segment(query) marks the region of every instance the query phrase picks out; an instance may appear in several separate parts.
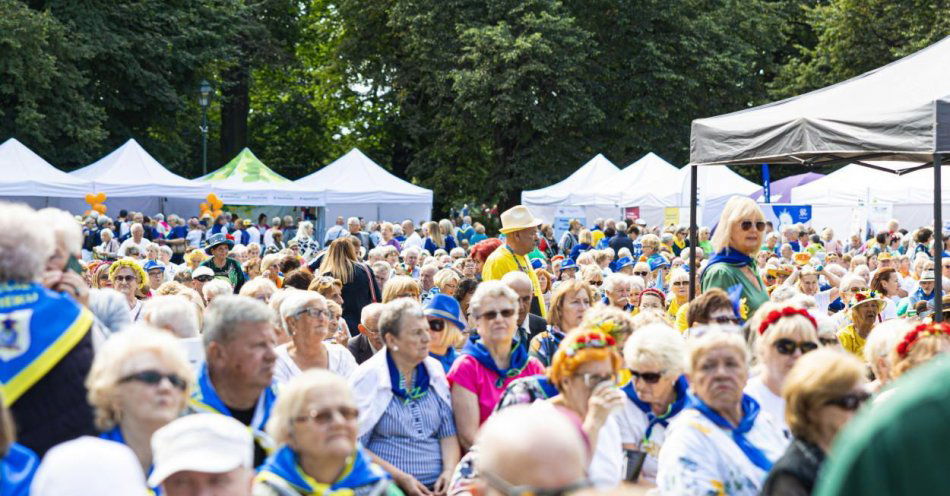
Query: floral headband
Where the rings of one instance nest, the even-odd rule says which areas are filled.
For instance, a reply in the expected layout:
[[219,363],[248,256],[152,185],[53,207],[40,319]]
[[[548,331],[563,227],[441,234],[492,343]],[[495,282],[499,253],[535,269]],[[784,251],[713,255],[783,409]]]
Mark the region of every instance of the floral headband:
[[761,323],[758,330],[759,335],[764,335],[765,331],[773,324],[782,318],[789,317],[796,315],[800,315],[806,318],[817,331],[817,321],[807,310],[793,307],[786,307],[780,310],[774,310],[768,313],[765,318]]
[[944,323],[925,323],[919,325],[906,334],[902,342],[897,345],[897,351],[900,358],[905,358],[909,352],[912,345],[920,338],[926,336],[934,336],[942,334],[946,335],[950,335],[950,324]]
[[850,305],[852,308],[859,305],[867,300],[878,300],[879,304],[884,303],[879,292],[871,290],[872,291],[860,291],[855,293],[851,302]]
[[649,288],[642,291],[639,296],[637,304],[638,308],[642,302],[642,298],[646,295],[653,295],[659,298],[661,302],[665,307],[666,301],[665,295],[660,291],[654,288]]
[[578,351],[585,349],[602,349],[616,346],[616,340],[608,334],[597,332],[592,332],[578,337],[571,343],[567,345],[564,352],[567,356],[571,357],[575,356]]
[[605,334],[605,335],[612,336],[623,330],[622,326],[612,319],[608,318],[591,327],[597,330]]

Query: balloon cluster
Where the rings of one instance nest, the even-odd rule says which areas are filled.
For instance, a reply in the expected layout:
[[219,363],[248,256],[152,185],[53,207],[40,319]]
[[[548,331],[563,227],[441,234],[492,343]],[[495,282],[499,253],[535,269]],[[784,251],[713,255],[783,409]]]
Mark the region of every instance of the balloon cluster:
[[223,214],[222,207],[223,209],[223,203],[215,193],[209,193],[206,198],[207,201],[200,204],[201,216],[209,215],[214,218],[216,218]]
[[102,215],[104,215],[107,211],[107,206],[103,203],[108,199],[105,193],[99,192],[101,193],[87,193],[85,196],[85,200],[90,206],[90,210],[88,210],[84,213],[87,215],[94,211]]

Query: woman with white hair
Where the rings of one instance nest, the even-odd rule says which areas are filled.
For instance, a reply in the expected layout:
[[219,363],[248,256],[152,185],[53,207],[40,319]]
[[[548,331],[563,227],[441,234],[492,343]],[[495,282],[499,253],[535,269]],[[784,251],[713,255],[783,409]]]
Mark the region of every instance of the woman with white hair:
[[209,281],[202,286],[202,294],[208,306],[214,299],[215,297],[233,294],[233,289],[228,281],[218,278],[216,278]]
[[194,385],[194,373],[175,339],[167,334],[147,326],[140,325],[111,337],[97,352],[86,382],[90,404],[95,410],[97,428],[102,431],[101,438],[129,446],[136,455],[145,473],[149,473],[153,464],[151,438],[154,432],[180,416],[186,409],[190,391]]
[[142,321],[152,326],[169,332],[178,339],[178,343],[186,355],[188,362],[196,369],[204,358],[204,350],[199,331],[199,317],[196,305],[187,296],[183,295],[169,295],[153,297],[144,304]]
[[111,229],[106,228],[100,231],[101,244],[93,248],[94,258],[102,260],[115,260],[120,246]]
[[710,258],[700,276],[702,291],[716,286],[728,293],[735,285],[740,285],[750,312],[755,312],[769,297],[765,284],[759,275],[755,262],[751,257],[760,247],[766,225],[764,216],[755,201],[747,197],[734,196],[728,201],[721,215],[718,227],[711,242],[716,253]]
[[621,430],[621,438],[624,449],[634,453],[636,457],[642,457],[642,477],[651,483],[655,480],[659,454],[663,445],[669,423],[685,408],[688,402],[685,353],[687,344],[681,334],[664,324],[649,324],[633,333],[624,347],[624,364],[633,376],[622,389],[628,399],[621,410],[618,418]]
[[311,221],[302,221],[298,226],[296,234],[292,241],[296,241],[300,256],[304,258],[308,262],[314,258],[319,250],[320,246],[318,241],[314,237],[314,227]]
[[274,379],[282,384],[306,370],[313,368],[327,369],[343,377],[349,377],[357,367],[354,357],[344,346],[324,340],[330,337],[328,327],[330,315],[324,297],[314,291],[294,291],[287,295],[280,304],[280,314],[282,326],[291,338],[291,342],[278,346],[275,350],[277,357],[274,370]]
[[863,351],[863,358],[873,374],[875,380],[867,385],[870,392],[875,393],[879,391],[894,378],[891,372],[892,367],[890,354],[896,347],[898,343],[914,326],[913,320],[893,319],[879,324],[874,327],[868,336]]

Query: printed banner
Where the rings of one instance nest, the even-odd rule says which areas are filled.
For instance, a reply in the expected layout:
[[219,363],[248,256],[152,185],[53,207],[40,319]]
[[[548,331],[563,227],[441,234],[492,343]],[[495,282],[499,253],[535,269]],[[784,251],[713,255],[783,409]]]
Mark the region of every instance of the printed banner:
[[680,221],[680,209],[677,207],[664,207],[664,216],[663,225],[666,226],[674,225],[678,225]]
[[625,218],[629,221],[634,221],[640,218],[640,209],[637,205],[637,207],[626,207],[624,210],[624,214]]

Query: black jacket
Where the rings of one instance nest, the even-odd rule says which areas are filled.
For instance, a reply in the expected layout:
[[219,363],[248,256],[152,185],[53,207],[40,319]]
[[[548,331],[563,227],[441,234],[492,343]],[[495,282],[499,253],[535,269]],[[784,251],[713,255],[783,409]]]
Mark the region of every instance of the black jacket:
[[547,326],[547,322],[544,318],[532,313],[528,313],[528,329],[530,334],[529,341],[537,335],[542,332],[546,330]]
[[354,357],[357,363],[361,364],[373,356],[375,353],[372,348],[368,339],[365,335],[359,334],[358,336],[352,337],[348,340],[347,347]]
[[615,256],[614,260],[618,259],[620,249],[626,247],[633,254],[633,242],[631,238],[622,232],[618,232],[608,243],[609,247],[614,250]]
[[766,480],[761,494],[768,496],[806,496],[811,494],[815,485],[819,471],[825,459],[825,454],[819,447],[809,442],[799,439],[794,439],[783,455],[773,466]]
[[[370,303],[382,301],[381,292],[371,270],[367,265],[360,263],[355,263],[353,267],[353,280],[343,285],[342,292],[343,303],[342,308],[342,316],[348,325],[351,336],[355,336],[358,331],[362,309]],[[332,275],[328,272],[321,275]]]

